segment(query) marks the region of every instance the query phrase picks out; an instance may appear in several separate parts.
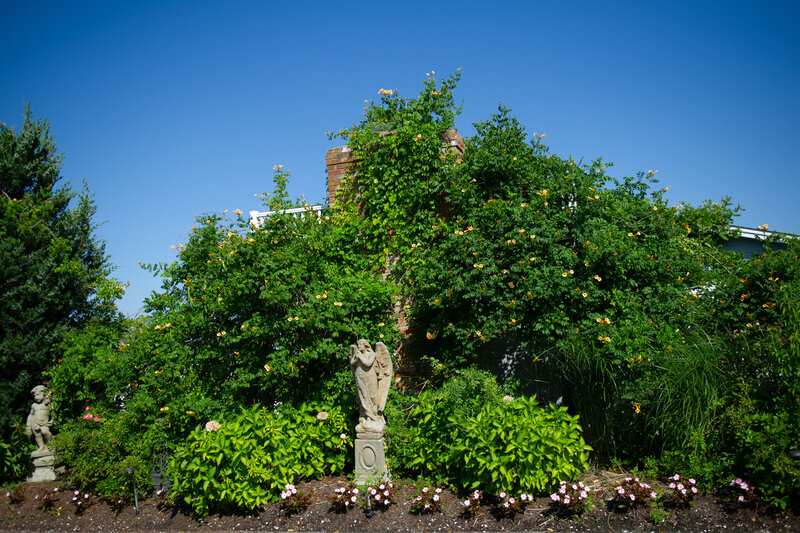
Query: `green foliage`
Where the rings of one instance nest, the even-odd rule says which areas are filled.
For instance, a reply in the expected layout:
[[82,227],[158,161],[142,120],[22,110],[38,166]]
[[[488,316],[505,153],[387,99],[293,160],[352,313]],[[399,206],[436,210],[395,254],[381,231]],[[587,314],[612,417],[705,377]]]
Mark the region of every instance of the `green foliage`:
[[30,458],[30,453],[35,447],[25,433],[20,424],[18,424],[11,433],[8,442],[0,441],[0,483],[5,483],[20,480],[27,474]]
[[340,473],[344,467],[346,455],[352,444],[341,436],[345,430],[344,416],[338,408],[326,407],[323,412],[320,405],[308,405],[286,413],[269,411],[258,406],[245,410],[234,420],[220,422],[218,430],[212,425],[196,428],[176,451],[170,463],[170,477],[173,481],[173,493],[189,505],[201,517],[214,510],[227,511],[238,509],[254,509],[267,502],[276,501],[284,487],[296,480],[314,478],[322,475]]
[[415,397],[394,393],[387,403],[388,462],[392,472],[413,477],[425,476],[445,479],[454,475],[451,452],[456,440],[460,438],[461,422],[468,417],[476,415],[486,404],[499,404],[501,400],[500,388],[491,374],[475,369],[467,369],[444,383],[441,388],[423,392]]
[[577,416],[570,416],[565,408],[557,408],[551,404],[549,409],[540,408],[535,399],[522,396],[498,405],[489,404],[474,417],[468,419],[464,422],[460,439],[456,441],[452,451],[452,457],[460,462],[460,481],[464,486],[472,489],[479,488],[488,492],[507,492],[525,491],[541,493],[556,486],[558,480],[573,479],[588,468],[588,453],[591,449],[583,440]]
[[543,492],[559,479],[571,479],[587,467],[589,447],[585,445],[576,417],[569,416],[564,408],[541,409],[534,398],[500,397],[500,390],[492,377],[484,372],[472,370],[451,379],[436,391],[421,393],[411,405],[386,414],[390,421],[388,458],[392,472],[406,476],[450,479],[470,489],[479,488],[488,492],[521,491]]
[[130,420],[93,407],[90,413],[101,420],[80,418],[65,424],[54,438],[52,445],[55,450],[58,461],[66,465],[66,480],[69,485],[102,497],[119,497],[132,494],[131,475],[124,470],[134,468],[139,490],[145,494],[150,488],[152,435],[137,435],[137,429],[130,427]]
[[745,352],[747,361],[743,366],[752,372],[741,376],[737,387],[732,394],[733,400],[725,418],[725,435],[732,453],[736,470],[758,488],[760,497],[768,503],[786,508],[794,497],[800,496],[800,464],[786,455],[790,449],[800,448],[800,421],[796,415],[800,410],[800,298],[795,283],[783,285],[777,292],[780,328],[773,327],[764,340],[764,349]]
[[42,373],[60,357],[59,345],[66,331],[80,326],[90,319],[98,320],[116,315],[113,300],[121,296],[124,288],[108,277],[110,271],[103,244],[93,233],[97,226],[91,221],[96,210],[86,186],[77,196],[68,184],[58,187],[63,156],[58,153],[47,121],[35,119],[26,105],[23,125],[17,130],[0,124],[0,367],[4,368],[0,381],[0,436],[7,438],[14,420],[22,417],[31,401],[30,389],[42,381]]

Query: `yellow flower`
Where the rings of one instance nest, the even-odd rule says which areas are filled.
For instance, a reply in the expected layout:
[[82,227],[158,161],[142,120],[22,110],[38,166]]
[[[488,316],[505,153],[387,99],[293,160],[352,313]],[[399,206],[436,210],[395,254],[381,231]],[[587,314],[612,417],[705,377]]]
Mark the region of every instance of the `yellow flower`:
[[223,332],[219,332],[215,335],[218,337],[222,337],[226,335],[226,331],[221,331]]
[[338,307],[341,307],[342,305],[342,303],[340,302],[334,302],[334,305]]
[[585,298],[589,295],[585,292],[583,292],[582,295],[583,298]]
[[381,95],[391,95],[393,94],[393,90],[388,90],[381,88],[378,93]]
[[636,402],[635,401],[634,406],[635,413],[640,413],[641,409],[641,404],[640,402]]
[[186,414],[190,416],[194,416],[195,414],[195,412],[190,410],[185,412],[187,413]]
[[234,210],[234,213],[238,215],[241,215],[242,213],[243,212],[239,209],[235,209],[237,210]]
[[264,367],[267,372],[271,371],[272,367],[267,364],[265,364]]
[[598,281],[599,282],[603,281],[602,280],[601,276],[597,275],[594,275],[594,279]]
[[278,171],[284,166],[281,164],[277,165],[276,164],[273,168],[273,170]]
[[430,340],[434,339],[435,335],[433,333],[429,332],[426,333],[426,338]]

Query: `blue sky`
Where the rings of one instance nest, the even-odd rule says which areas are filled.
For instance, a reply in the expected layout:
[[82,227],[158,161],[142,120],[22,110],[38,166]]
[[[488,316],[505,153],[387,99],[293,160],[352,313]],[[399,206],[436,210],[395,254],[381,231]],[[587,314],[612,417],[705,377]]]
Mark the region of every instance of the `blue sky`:
[[149,1],[11,2],[0,2],[0,122],[20,125],[24,103],[29,101],[36,116],[47,118],[66,158],[62,174],[77,189],[85,178],[97,204],[98,235],[105,240],[118,279],[132,283],[119,308],[132,315],[141,311],[143,298],[160,284],[137,264],[174,260],[172,245],[186,241],[196,214],[238,209],[246,212],[260,207],[254,194],[272,190],[272,167],[279,163],[292,170],[291,194],[321,203],[325,193],[325,150],[340,143],[329,141],[324,131],[348,127],[360,119],[364,99],[377,99],[381,87],[415,97],[427,72],[444,75],[462,66],[464,75],[455,96],[465,105],[456,127],[465,136],[475,133],[471,123],[488,118],[502,100],[531,132],[546,133],[545,141],[558,156],[614,161],[610,176],[621,177],[656,168],[662,186],[670,186],[669,200],[693,203],[730,196],[745,209],[738,224],[800,233],[800,180],[792,165],[800,146],[800,4],[793,2],[598,2],[594,1],[506,2],[289,2]]

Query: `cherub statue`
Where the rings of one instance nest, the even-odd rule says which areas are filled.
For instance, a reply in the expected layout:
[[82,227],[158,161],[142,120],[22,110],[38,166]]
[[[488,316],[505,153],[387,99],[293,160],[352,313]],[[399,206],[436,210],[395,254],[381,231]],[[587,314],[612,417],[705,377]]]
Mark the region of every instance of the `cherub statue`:
[[383,415],[393,374],[393,367],[391,357],[387,348],[383,342],[377,342],[375,351],[373,351],[368,341],[361,339],[356,345],[350,345],[349,360],[354,374],[360,407],[359,423],[355,428],[357,434],[366,433],[383,433],[385,426],[385,419]]
[[27,418],[26,429],[27,434],[35,439],[37,450],[32,453],[32,456],[40,456],[49,454],[50,451],[47,445],[52,439],[52,434],[50,428],[53,424],[50,414],[50,397],[44,385],[39,385],[30,390],[34,397],[34,402]]

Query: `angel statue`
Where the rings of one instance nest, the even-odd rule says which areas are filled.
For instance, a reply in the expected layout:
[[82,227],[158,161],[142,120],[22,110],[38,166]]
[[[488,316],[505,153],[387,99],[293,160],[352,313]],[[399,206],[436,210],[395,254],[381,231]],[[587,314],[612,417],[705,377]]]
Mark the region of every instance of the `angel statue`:
[[393,367],[391,357],[385,344],[381,342],[376,343],[376,350],[373,351],[368,341],[361,339],[354,345],[350,345],[349,358],[350,364],[354,374],[360,407],[359,423],[355,429],[357,434],[368,433],[374,433],[383,434],[385,425],[384,411],[393,374]]

